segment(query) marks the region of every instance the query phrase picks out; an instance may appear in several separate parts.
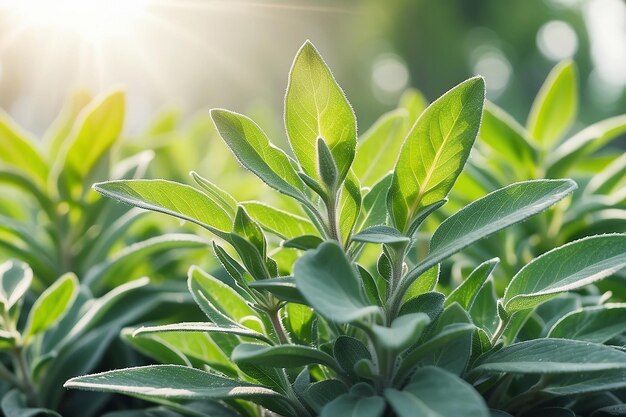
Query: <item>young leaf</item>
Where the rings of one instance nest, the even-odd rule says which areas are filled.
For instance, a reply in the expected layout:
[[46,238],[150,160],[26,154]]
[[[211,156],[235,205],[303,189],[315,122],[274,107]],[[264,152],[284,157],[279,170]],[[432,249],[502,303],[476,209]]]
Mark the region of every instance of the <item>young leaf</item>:
[[119,180],[94,184],[93,188],[104,195],[134,206],[174,216],[197,224],[211,231],[222,238],[232,229],[232,220],[229,214],[220,205],[203,193],[190,186],[165,180]]
[[124,94],[120,91],[116,91],[94,102],[81,112],[82,116],[76,123],[79,127],[66,152],[62,175],[67,176],[73,181],[87,178],[103,155],[110,149],[120,136],[122,130],[125,110],[125,101]]
[[408,115],[402,108],[385,114],[359,138],[356,154],[353,165],[353,170],[364,186],[371,187],[392,171],[396,162],[400,148],[404,139],[404,125]]
[[507,287],[503,300],[506,311],[510,313],[519,310],[531,308],[559,293],[576,289],[611,275],[626,266],[626,235],[620,234],[587,237],[567,244],[546,253],[530,262],[515,275]]
[[296,263],[294,267],[294,275],[298,289],[313,308],[322,315],[333,321],[340,323],[349,323],[371,315],[379,314],[379,308],[370,304],[363,292],[358,274],[339,245],[334,242],[325,242],[316,249],[306,252]]
[[445,220],[434,233],[430,245],[430,253],[424,261],[409,272],[401,284],[400,295],[408,288],[413,281],[429,268],[473,243],[509,226],[525,219],[544,210],[562,199],[576,189],[576,183],[571,180],[536,180],[516,183],[495,191],[480,199],[473,202]]
[[371,226],[385,224],[387,219],[386,196],[391,183],[392,175],[388,175],[377,183],[364,195],[362,203],[362,208],[359,215],[359,219],[355,228],[358,232]]
[[549,332],[548,337],[553,338],[563,338],[587,341],[597,343],[604,343],[624,332],[624,326],[623,319],[626,315],[626,304],[608,304],[601,306],[589,307],[574,311],[562,317],[557,321]]
[[189,173],[196,182],[208,196],[221,206],[224,211],[228,213],[233,218],[237,209],[237,201],[228,193],[217,186],[207,179],[193,171]]
[[73,378],[63,384],[67,388],[74,388],[95,391],[120,393],[150,399],[172,399],[193,400],[251,398],[269,397],[282,398],[279,394],[267,388],[223,377],[196,369],[182,366],[170,365],[156,365],[140,367],[127,368]]
[[447,306],[457,301],[463,308],[468,309],[472,304],[480,289],[497,265],[499,261],[497,257],[484,262],[474,269],[466,279],[446,298],[445,305]]
[[426,327],[430,322],[429,316],[423,313],[410,313],[399,317],[393,320],[390,327],[387,327],[375,324],[372,327],[372,332],[377,338],[379,343],[384,346],[389,350],[398,352],[404,350],[417,341]]
[[404,232],[415,215],[421,208],[445,198],[459,175],[467,159],[479,129],[485,93],[485,86],[483,78],[475,77],[464,82],[449,91],[433,103],[424,111],[407,137],[401,150],[395,167],[393,180],[389,194],[389,210],[395,227]]
[[239,206],[237,210],[233,226],[233,232],[247,239],[258,251],[264,258],[266,254],[266,244],[265,237],[261,228],[257,223],[252,220],[246,211],[242,206]]
[[425,367],[418,370],[414,375],[410,384],[401,391],[394,389],[385,389],[385,396],[398,417],[439,417],[458,416],[489,417],[489,412],[483,399],[473,387],[455,375],[435,367]]
[[545,148],[549,148],[561,138],[575,120],[578,103],[577,81],[576,70],[572,61],[564,61],[556,66],[551,72],[540,90],[532,106],[527,123],[528,129],[532,137]]
[[488,353],[478,359],[472,372],[535,374],[583,373],[587,372],[626,369],[626,353],[607,346],[588,342],[560,339],[538,339],[512,344],[492,353]]
[[269,186],[274,188],[280,192],[301,201],[306,198],[304,193],[305,187],[293,166],[291,160],[283,151],[272,144],[258,125],[246,116],[222,109],[212,109],[211,116],[221,136],[239,162],[256,175]]
[[305,173],[311,177],[318,178],[318,163],[316,156],[316,141],[321,137],[327,144],[337,165],[340,183],[346,177],[355,155],[356,141],[356,119],[352,109],[343,92],[335,80],[326,64],[313,45],[307,41],[301,48],[296,57],[290,72],[285,102],[285,125],[293,151]]
[[472,318],[472,322],[477,326],[484,330],[489,336],[493,335],[498,325],[497,298],[494,285],[493,280],[487,280],[477,294],[473,303],[469,311]]
[[79,287],[78,280],[74,274],[68,273],[61,277],[51,286],[46,289],[36,301],[30,311],[24,333],[26,341],[31,337],[43,332],[52,326],[62,318],[67,312],[73,303],[77,295]]
[[33,278],[33,273],[30,267],[25,263],[14,261],[6,261],[0,265],[0,301],[4,306],[5,311],[10,310],[24,295],[29,288]]
[[260,366],[276,367],[278,368],[299,367],[314,364],[319,364],[327,366],[332,369],[341,371],[336,361],[329,355],[317,349],[308,346],[294,345],[265,346],[257,344],[248,344],[244,343],[237,346],[232,353],[231,358],[236,364],[252,364]]
[[341,237],[346,244],[349,241],[359,215],[362,201],[360,185],[358,180],[352,171],[350,171],[344,182],[339,204],[339,226]]
[[49,168],[33,142],[24,132],[20,132],[12,119],[4,112],[0,110],[0,148],[3,150],[0,153],[0,162],[26,172],[32,180],[39,185],[44,186],[46,180]]
[[317,139],[318,165],[319,177],[329,190],[335,190],[338,182],[338,169],[332,155],[331,151],[321,137]]
[[348,336],[341,335],[335,341],[333,347],[333,355],[344,371],[349,377],[356,380],[357,376],[355,372],[355,367],[358,362],[364,359],[371,361],[372,358],[370,353],[366,346],[358,339]]
[[273,294],[279,299],[294,303],[303,304],[308,304],[296,286],[295,281],[293,277],[278,277],[276,278],[272,278],[251,282],[248,284],[250,288],[267,291]]
[[360,232],[352,237],[352,240],[362,242],[380,244],[387,244],[391,245],[396,244],[407,244],[410,242],[410,238],[401,235],[401,233],[396,229],[392,227],[383,225],[379,225],[370,227]]

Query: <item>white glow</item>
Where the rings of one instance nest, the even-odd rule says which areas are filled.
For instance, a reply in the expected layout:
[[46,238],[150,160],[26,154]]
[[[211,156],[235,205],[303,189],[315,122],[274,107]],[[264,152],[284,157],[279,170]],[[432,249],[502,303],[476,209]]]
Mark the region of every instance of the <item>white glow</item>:
[[482,47],[476,49],[472,55],[474,73],[485,77],[486,85],[490,98],[494,99],[500,96],[509,82],[511,76],[512,70],[510,63],[500,50],[494,47]]
[[578,48],[578,38],[573,28],[566,22],[554,20],[546,23],[539,30],[537,34],[537,45],[541,53],[547,58],[556,61],[572,57],[576,52]]
[[78,36],[86,40],[99,40],[106,38],[126,35],[132,28],[136,20],[144,11],[148,0],[9,0],[0,0],[0,8],[6,9],[13,14],[13,18],[17,24],[27,28],[37,28],[46,29]]
[[588,27],[591,44],[591,53],[596,69],[598,78],[608,85],[621,86],[626,85],[626,6],[622,0],[590,0],[584,10],[584,16]]
[[372,72],[372,78],[374,85],[385,93],[390,94],[399,93],[408,85],[409,79],[409,73],[406,65],[398,56],[390,54],[385,54],[378,58],[374,64]]

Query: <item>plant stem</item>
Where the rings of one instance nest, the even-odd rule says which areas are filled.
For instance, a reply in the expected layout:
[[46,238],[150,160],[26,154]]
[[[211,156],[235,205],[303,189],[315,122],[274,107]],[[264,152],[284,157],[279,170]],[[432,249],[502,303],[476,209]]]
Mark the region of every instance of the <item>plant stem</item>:
[[40,405],[36,390],[29,369],[22,347],[17,347],[11,352],[15,368],[19,370],[19,375],[21,376],[20,385],[26,397],[28,405],[36,407]]
[[496,344],[499,340],[505,331],[509,321],[508,319],[504,319],[500,318],[498,326],[495,332],[490,341],[492,346]]
[[289,338],[284,329],[280,316],[279,309],[268,313],[274,330],[278,336],[280,344],[289,344],[290,342]]
[[326,205],[327,209],[328,225],[330,232],[330,237],[335,240],[341,243],[341,235],[338,223],[337,208],[337,203],[338,197],[337,193],[329,193],[330,196]]

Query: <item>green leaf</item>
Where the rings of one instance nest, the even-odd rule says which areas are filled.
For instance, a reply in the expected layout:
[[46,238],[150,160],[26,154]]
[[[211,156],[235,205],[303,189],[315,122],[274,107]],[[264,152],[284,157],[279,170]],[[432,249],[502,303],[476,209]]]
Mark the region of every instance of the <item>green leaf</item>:
[[542,391],[550,394],[562,396],[586,394],[596,392],[607,392],[626,388],[626,371],[621,370],[574,373],[559,375],[552,375],[547,381],[546,386],[542,388]]
[[212,323],[202,322],[184,322],[182,323],[154,326],[143,326],[133,331],[132,336],[135,337],[142,335],[158,333],[156,334],[174,332],[178,333],[182,332],[217,333],[223,333],[230,334],[258,339],[269,343],[269,341],[266,336],[256,331],[246,328],[238,326],[219,326]]
[[33,277],[33,273],[31,269],[27,264],[17,261],[6,261],[0,265],[0,303],[3,304],[6,311],[10,310],[24,295],[31,285]]
[[0,110],[0,148],[3,150],[0,153],[0,162],[24,172],[37,184],[43,187],[46,181],[49,169],[41,154],[36,147],[33,140],[29,138],[25,132],[20,131],[13,120],[4,112]]
[[380,225],[386,223],[387,217],[386,196],[392,180],[392,176],[388,175],[373,186],[365,195],[362,202],[362,208],[359,215],[359,219],[355,230],[360,231],[374,225]]
[[256,123],[245,116],[224,109],[211,109],[211,116],[221,136],[239,162],[256,175],[269,186],[284,194],[301,201],[306,199],[304,192],[305,186],[293,167],[291,159],[280,149],[274,146]]
[[498,258],[494,258],[480,264],[479,266],[475,268],[465,280],[446,297],[445,306],[447,306],[457,301],[463,308],[468,309],[472,304],[478,292],[482,286],[498,264],[499,260]]
[[336,361],[329,355],[318,349],[306,346],[298,345],[287,345],[267,346],[256,344],[242,343],[235,348],[231,356],[232,360],[238,364],[251,364],[255,365],[282,368],[299,367],[314,364],[319,364],[327,366],[332,369],[341,371]]
[[278,277],[251,282],[247,285],[250,287],[262,291],[268,291],[280,299],[290,302],[301,304],[308,304],[296,286],[296,283],[293,277]]
[[476,328],[473,324],[467,323],[455,323],[444,326],[442,330],[422,343],[415,349],[406,355],[394,379],[396,382],[401,383],[408,378],[414,368],[427,356],[439,351],[445,346],[462,338],[459,343],[465,343],[468,336],[471,338],[471,334]]
[[351,394],[343,394],[326,404],[319,415],[319,417],[336,417],[340,416],[353,417],[382,417],[386,406],[384,399],[378,396],[364,397]]
[[401,391],[389,388],[385,390],[385,397],[399,417],[441,417],[458,416],[489,417],[490,415],[486,405],[480,394],[470,385],[455,375],[435,367],[425,367],[418,370],[414,375],[410,384]]
[[626,353],[604,345],[580,341],[561,339],[537,339],[513,344],[492,353],[489,353],[478,359],[472,372],[531,374],[542,374],[577,373],[626,369]]
[[545,148],[549,148],[561,138],[575,120],[578,103],[577,78],[576,71],[573,61],[564,61],[557,65],[551,72],[541,88],[532,106],[527,123],[528,129],[532,137]]
[[163,363],[186,366],[192,366],[191,362],[188,359],[180,350],[166,342],[156,337],[134,337],[132,329],[123,329],[120,335],[123,341],[129,344],[134,349],[159,363]]
[[335,80],[326,64],[313,45],[308,40],[300,49],[291,68],[285,101],[285,124],[291,146],[295,155],[306,174],[314,178],[319,178],[316,145],[317,140],[320,136],[327,144],[337,165],[340,182],[346,177],[355,155],[356,143],[356,119],[354,113],[343,92]]
[[125,109],[125,102],[124,93],[116,91],[110,94],[92,102],[88,107],[84,109],[76,123],[77,129],[74,137],[69,144],[65,157],[62,175],[73,182],[80,181],[86,179],[106,152],[110,149],[120,136],[123,125]]
[[398,352],[404,350],[417,341],[426,327],[430,322],[429,316],[424,313],[412,313],[400,316],[392,321],[391,326],[387,327],[376,324],[373,325],[371,330],[378,340],[378,343],[390,350]]
[[499,319],[498,317],[497,304],[498,299],[497,297],[493,280],[487,280],[479,291],[474,300],[469,311],[472,318],[472,322],[477,326],[483,329],[489,336],[493,335],[497,327]]
[[233,226],[233,232],[243,237],[251,243],[258,251],[262,258],[266,256],[266,242],[265,237],[261,228],[257,223],[252,220],[246,211],[242,206],[239,206],[237,210]]
[[408,288],[405,293],[403,298],[403,302],[407,302],[412,299],[414,299],[418,296],[432,291],[434,290],[437,284],[439,277],[440,270],[440,266],[441,265],[437,264],[431,268],[418,277]]
[[94,184],[94,189],[104,195],[134,206],[166,214],[195,223],[222,237],[231,230],[232,220],[229,213],[207,195],[187,185],[164,180],[119,180]]
[[588,237],[572,242],[550,251],[536,258],[524,267],[513,277],[506,290],[503,300],[505,309],[509,312],[531,308],[561,292],[577,289],[613,274],[626,266],[626,235],[619,234]]
[[232,217],[234,217],[237,209],[237,201],[228,193],[217,186],[207,179],[192,171],[190,174],[196,182],[209,197],[222,207],[222,209]]
[[359,181],[351,170],[344,183],[343,189],[340,197],[339,206],[339,227],[342,239],[346,245],[350,238],[359,215],[362,201]]
[[526,130],[521,126],[508,114],[492,103],[488,102],[483,113],[483,118],[479,135],[481,141],[485,143],[497,153],[491,156],[491,159],[502,158],[507,163],[512,165],[516,170],[518,180],[524,180],[533,176],[535,168],[537,152],[531,142]]
[[424,111],[407,137],[401,150],[396,164],[388,201],[389,209],[394,225],[401,231],[406,231],[414,215],[422,208],[445,198],[459,175],[468,157],[479,129],[485,93],[485,86],[483,78],[475,77],[464,82],[449,91],[433,103]]
[[359,276],[340,246],[335,242],[325,242],[315,250],[307,251],[294,265],[294,275],[298,289],[313,308],[322,315],[333,321],[340,323],[347,323],[380,313],[379,307],[371,305],[363,292]]
[[478,200],[471,203],[444,221],[434,233],[430,245],[430,253],[422,263],[408,272],[406,277],[401,283],[401,290],[399,294],[403,293],[413,281],[429,268],[475,242],[544,210],[565,197],[576,189],[576,183],[571,180],[536,180],[516,183],[495,191]]
[[281,243],[284,248],[291,248],[303,250],[316,249],[324,240],[318,236],[314,235],[303,235],[292,238]]
[[339,179],[339,175],[337,166],[333,158],[331,151],[328,147],[323,139],[320,136],[317,140],[318,164],[319,177],[328,190],[335,190]]
[[380,244],[387,244],[391,245],[396,244],[407,244],[410,242],[410,238],[401,235],[401,233],[396,229],[392,227],[383,225],[376,226],[372,226],[360,232],[352,237],[352,240],[362,242]]
[[587,307],[570,313],[563,316],[554,325],[549,332],[548,337],[555,338],[563,338],[587,341],[597,343],[604,343],[624,332],[624,326],[623,319],[626,315],[626,304],[607,304],[602,306]]
[[305,218],[273,207],[260,202],[252,201],[240,203],[245,208],[251,217],[255,220],[266,230],[284,239],[291,239],[299,237],[303,235],[316,235],[317,231],[311,222]]
[[33,408],[29,407],[23,394],[18,389],[14,389],[3,395],[0,407],[5,417],[32,417],[39,416],[62,417],[58,413],[53,410],[41,408]]
[[626,154],[624,154],[615,160],[600,172],[593,176],[585,189],[585,194],[604,194],[609,195],[614,192],[617,192],[619,188],[623,184],[626,177]]
[[361,182],[365,186],[372,186],[392,171],[396,162],[400,149],[405,138],[405,131],[404,126],[408,116],[407,112],[401,108],[385,114],[376,121],[374,125],[367,130],[359,139],[356,154],[353,165],[353,170]]
[[333,355],[344,371],[352,380],[359,380],[355,372],[355,367],[358,362],[362,360],[372,360],[372,356],[366,346],[359,340],[350,336],[340,335],[335,341],[333,347]]
[[65,383],[63,387],[94,391],[118,393],[135,396],[146,399],[179,399],[183,400],[230,399],[240,398],[245,399],[251,399],[267,397],[282,398],[279,394],[267,388],[220,376],[192,368],[173,365],[156,365],[121,369],[73,378]]
[[79,285],[77,277],[73,273],[68,273],[61,277],[51,286],[46,289],[36,301],[30,311],[24,333],[26,341],[31,337],[36,335],[45,331],[59,321],[67,312],[73,303],[78,293]]
[[554,150],[548,154],[546,163],[548,167],[546,176],[550,178],[555,178],[566,176],[570,169],[580,162],[582,158],[599,149],[614,140],[621,137],[626,131],[626,115],[621,115],[615,117],[603,120],[587,127],[570,138],[565,141]]
[[324,406],[339,396],[348,392],[344,384],[336,379],[327,379],[311,384],[304,393],[304,398],[308,405],[318,413],[321,411]]

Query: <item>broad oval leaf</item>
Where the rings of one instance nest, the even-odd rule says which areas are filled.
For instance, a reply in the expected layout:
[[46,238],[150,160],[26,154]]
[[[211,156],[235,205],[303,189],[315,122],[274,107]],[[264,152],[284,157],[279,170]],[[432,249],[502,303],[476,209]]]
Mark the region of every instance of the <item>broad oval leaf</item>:
[[389,193],[389,211],[395,226],[404,233],[415,214],[422,208],[445,198],[459,175],[469,155],[479,129],[485,95],[485,83],[481,77],[474,77],[453,88],[433,103],[424,111],[407,137],[400,152],[394,172],[393,180]]
[[613,234],[588,237],[572,242],[550,251],[533,260],[519,271],[513,278],[507,288],[503,299],[505,309],[509,312],[531,308],[559,293],[579,288],[611,275],[626,266],[626,234]]
[[556,66],[551,72],[541,88],[532,106],[527,123],[528,129],[532,137],[545,148],[549,148],[553,144],[558,141],[571,125],[575,119],[578,105],[578,96],[575,67],[572,61],[564,61]]
[[220,237],[224,237],[232,229],[232,220],[230,215],[218,204],[204,193],[190,186],[165,180],[119,180],[93,184],[95,190],[106,196],[143,209],[159,212],[190,221],[208,229]]
[[626,353],[604,345],[587,342],[562,339],[536,339],[513,344],[491,353],[486,354],[478,359],[471,373],[482,372],[494,373],[543,374],[578,373],[622,369],[626,369]]
[[442,417],[457,416],[490,417],[489,411],[481,395],[470,385],[455,375],[435,367],[425,367],[418,370],[414,375],[410,383],[401,391],[394,389],[385,389],[385,396],[398,417]]
[[30,311],[24,333],[26,339],[36,335],[45,331],[61,319],[67,312],[73,303],[77,295],[79,287],[79,283],[77,278],[74,274],[68,273],[61,277],[52,285],[46,289],[36,301]]
[[298,289],[295,281],[293,277],[278,277],[276,278],[272,278],[251,282],[247,285],[251,288],[270,292],[278,298],[286,301],[301,304],[308,304]]
[[320,136],[327,144],[337,165],[340,181],[346,177],[355,155],[356,143],[356,119],[353,111],[343,92],[333,77],[329,68],[313,45],[308,40],[298,52],[290,72],[285,102],[285,124],[291,146],[295,155],[306,174],[314,178],[319,178],[316,145],[317,140]]
[[625,329],[623,320],[626,315],[626,304],[608,304],[601,306],[587,307],[570,313],[564,316],[557,321],[549,332],[548,337],[555,338],[563,338],[587,341],[597,343],[603,343],[623,333]]
[[282,193],[302,201],[305,197],[304,190],[304,184],[297,174],[289,157],[280,149],[274,146],[256,123],[246,116],[223,109],[211,109],[211,117],[221,136],[239,162],[256,175],[268,185]]
[[0,162],[23,171],[39,185],[44,187],[49,169],[41,154],[36,147],[33,140],[28,137],[26,133],[20,131],[13,120],[4,112],[0,110],[0,148],[3,150],[0,153]]
[[232,352],[231,359],[238,364],[251,364],[259,366],[277,367],[278,368],[299,367],[314,364],[319,364],[327,366],[336,371],[341,372],[341,369],[335,360],[329,355],[318,349],[306,346],[284,344],[286,345],[267,346],[256,344],[244,343],[237,346]]
[[516,183],[495,191],[478,200],[471,203],[444,221],[434,233],[430,245],[430,253],[424,261],[410,271],[402,282],[400,294],[404,292],[416,278],[431,267],[475,242],[544,210],[565,197],[576,189],[576,183],[571,180],[539,180]]
[[111,392],[137,396],[150,399],[181,399],[185,400],[200,399],[216,399],[255,398],[269,397],[282,398],[278,393],[267,388],[220,376],[193,368],[173,365],[154,365],[149,366],[121,369],[73,378],[64,383],[64,387],[103,392]]
[[379,344],[392,351],[401,351],[416,343],[419,338],[426,327],[431,321],[428,315],[424,313],[410,313],[396,317],[389,327],[374,324],[371,330],[378,340]]
[[0,301],[4,306],[5,310],[10,310],[24,295],[32,283],[33,275],[32,269],[26,264],[21,262],[11,260],[0,264]]
[[298,289],[313,308],[322,315],[335,322],[344,323],[352,322],[380,312],[379,307],[371,305],[363,292],[359,276],[342,249],[336,242],[325,242],[316,249],[306,252],[294,265],[294,275]]

